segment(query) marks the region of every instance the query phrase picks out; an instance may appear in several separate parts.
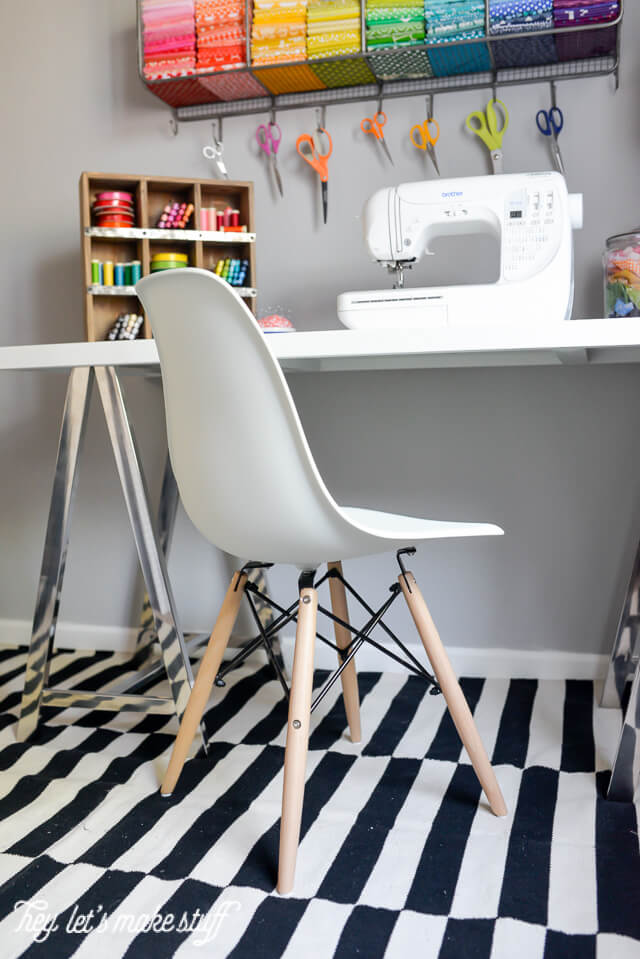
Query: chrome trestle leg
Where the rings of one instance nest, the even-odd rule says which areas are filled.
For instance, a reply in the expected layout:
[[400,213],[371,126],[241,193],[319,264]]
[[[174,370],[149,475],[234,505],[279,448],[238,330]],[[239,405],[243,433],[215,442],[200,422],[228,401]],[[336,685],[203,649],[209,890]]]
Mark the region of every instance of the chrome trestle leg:
[[[155,531],[150,512],[143,472],[116,371],[113,367],[76,368],[70,373],[61,427],[49,515],[17,735],[23,741],[37,728],[41,705],[173,714],[181,717],[188,700],[193,680],[185,643],[178,625],[162,547],[168,545],[173,525],[169,514],[178,502],[172,505],[170,496],[165,501],[167,511],[164,544]],[[68,546],[71,514],[77,481],[78,466],[94,377],[97,385],[146,587],[153,618],[154,634],[159,638],[162,666],[170,684],[171,698],[128,694],[127,684],[102,692],[47,687],[50,655],[52,651]]]
[[68,546],[70,522],[77,480],[77,468],[85,432],[93,375],[92,368],[74,368],[69,376],[59,438],[52,494],[50,505],[28,657],[17,734],[18,740],[25,740],[37,727],[44,686],[48,678],[50,654],[53,646]]
[[148,594],[166,673],[169,681],[177,715],[182,717],[193,683],[193,678],[184,639],[176,621],[175,608],[164,556],[151,516],[145,482],[134,436],[127,415],[119,379],[113,367],[95,367],[95,374],[109,434],[133,532],[139,559]]
[[640,778],[640,668],[636,666],[635,675],[632,682],[630,696],[623,720],[621,733],[612,769],[611,776],[607,792],[607,797],[612,800],[632,802],[634,796],[634,792]]
[[[173,534],[179,500],[178,489],[168,453],[167,453],[164,470],[158,510],[156,527],[161,550],[167,562]],[[154,626],[154,619],[148,593],[145,591],[138,635],[136,641],[136,650],[138,662],[142,662],[150,656],[157,637]]]
[[632,677],[640,650],[636,650],[640,629],[640,545],[639,545],[618,625],[600,705],[607,708],[622,708],[626,683]]
[[619,801],[632,801],[635,789],[640,777],[640,555],[639,545],[618,625],[600,705],[606,708],[623,708],[627,683],[631,681],[631,691],[623,718],[622,727],[607,793],[608,798]]

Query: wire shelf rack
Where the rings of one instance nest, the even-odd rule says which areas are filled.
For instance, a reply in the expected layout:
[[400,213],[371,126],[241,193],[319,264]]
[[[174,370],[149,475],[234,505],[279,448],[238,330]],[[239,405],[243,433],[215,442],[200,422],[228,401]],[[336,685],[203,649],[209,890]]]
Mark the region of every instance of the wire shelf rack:
[[142,0],[138,0],[138,72],[147,88],[172,108],[176,123],[367,100],[445,93],[472,89],[614,75],[617,90],[624,1],[615,20],[523,33],[491,35],[487,3],[484,37],[435,44],[430,43],[366,50],[365,0],[361,0],[361,49],[357,53],[303,61],[251,66],[251,3],[246,3],[246,64],[237,68],[206,72],[196,71],[175,77],[145,77],[141,12]]

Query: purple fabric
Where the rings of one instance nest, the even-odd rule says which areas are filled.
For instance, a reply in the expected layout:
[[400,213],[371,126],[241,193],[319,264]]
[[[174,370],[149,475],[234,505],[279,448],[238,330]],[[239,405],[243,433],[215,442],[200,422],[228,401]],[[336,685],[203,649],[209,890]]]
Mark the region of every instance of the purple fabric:
[[588,30],[572,33],[568,31],[559,31],[555,36],[555,40],[559,61],[575,60],[610,55],[616,51],[617,27],[613,27]]
[[603,28],[563,33],[562,29],[594,23],[605,23],[619,16],[620,9],[619,0],[566,0],[553,0],[554,25],[559,31],[554,38],[559,60],[564,61],[609,55],[615,53],[617,36],[617,27]]
[[598,0],[598,2],[581,2],[574,0],[554,0],[554,25],[560,28],[564,27],[577,26],[592,22],[605,22],[616,18],[619,13],[619,5],[618,0]]

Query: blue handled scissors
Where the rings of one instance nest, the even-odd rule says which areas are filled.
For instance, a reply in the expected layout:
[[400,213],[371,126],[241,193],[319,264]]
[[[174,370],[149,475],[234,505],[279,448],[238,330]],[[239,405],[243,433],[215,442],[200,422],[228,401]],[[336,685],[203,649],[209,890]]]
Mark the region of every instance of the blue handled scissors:
[[283,196],[283,190],[281,178],[277,166],[277,155],[282,137],[281,129],[278,124],[274,122],[267,124],[262,124],[258,126],[256,133],[256,138],[261,148],[267,155],[273,170],[277,186],[282,198]]
[[562,111],[558,106],[553,106],[548,110],[541,109],[536,113],[536,123],[539,131],[546,137],[551,137],[551,148],[555,167],[561,174],[565,175],[565,169],[560,150],[557,138],[563,127],[564,120]]

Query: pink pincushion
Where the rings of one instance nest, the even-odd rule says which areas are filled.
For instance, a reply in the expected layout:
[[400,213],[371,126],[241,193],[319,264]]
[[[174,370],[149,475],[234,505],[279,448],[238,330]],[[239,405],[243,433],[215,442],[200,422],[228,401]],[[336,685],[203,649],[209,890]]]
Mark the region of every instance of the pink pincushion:
[[289,319],[277,314],[273,314],[260,318],[258,322],[261,328],[266,332],[293,331],[296,329],[295,328]]

